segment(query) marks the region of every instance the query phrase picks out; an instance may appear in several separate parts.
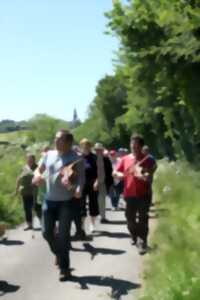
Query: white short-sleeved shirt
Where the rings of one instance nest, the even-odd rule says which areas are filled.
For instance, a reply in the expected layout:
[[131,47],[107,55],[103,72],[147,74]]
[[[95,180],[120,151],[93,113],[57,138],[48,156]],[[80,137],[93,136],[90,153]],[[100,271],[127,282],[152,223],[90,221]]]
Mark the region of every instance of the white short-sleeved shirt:
[[46,197],[45,195],[46,200],[53,201],[65,201],[70,200],[73,196],[74,191],[72,190],[67,190],[67,188],[62,185],[61,181],[60,172],[63,167],[68,165],[79,159],[80,159],[80,157],[75,151],[71,151],[66,154],[62,155],[59,154],[57,150],[51,150],[53,151],[48,151],[46,155],[42,158],[41,159],[39,163],[39,168],[43,165],[45,166],[46,172],[45,178],[46,182]]

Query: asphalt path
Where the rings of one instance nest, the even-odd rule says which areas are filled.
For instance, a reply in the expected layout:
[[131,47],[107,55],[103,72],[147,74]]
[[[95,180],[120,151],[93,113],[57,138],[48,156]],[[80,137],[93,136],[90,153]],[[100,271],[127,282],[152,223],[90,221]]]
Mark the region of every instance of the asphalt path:
[[[7,231],[7,240],[0,241],[0,299],[7,300],[68,300],[66,299],[80,300],[84,299],[91,300],[102,300],[106,299],[127,300],[134,300],[141,286],[142,257],[138,253],[137,248],[131,244],[129,235],[126,226],[124,211],[113,211],[107,209],[107,217],[111,222],[108,224],[97,224],[91,239],[82,242],[72,241],[71,264],[73,269],[72,278],[66,282],[58,282],[59,272],[57,268],[54,264],[54,257],[51,253],[46,242],[42,237],[39,228],[34,231],[23,231],[24,225],[14,230]],[[89,234],[89,218],[88,221],[87,230]]]

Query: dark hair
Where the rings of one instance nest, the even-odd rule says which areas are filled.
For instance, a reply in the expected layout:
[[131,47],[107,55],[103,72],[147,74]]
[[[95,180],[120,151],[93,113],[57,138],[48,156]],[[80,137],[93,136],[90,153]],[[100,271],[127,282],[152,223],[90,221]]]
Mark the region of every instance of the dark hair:
[[70,142],[72,144],[74,140],[73,136],[71,132],[65,129],[61,129],[57,131],[60,132],[61,132],[63,137],[66,143],[67,141],[67,143]]
[[36,160],[36,156],[35,155],[31,153],[27,153],[26,156],[28,158],[32,158],[30,159]]
[[131,139],[131,141],[137,141],[140,145],[142,148],[144,145],[144,139],[141,135],[137,134],[133,133],[135,134],[132,134]]

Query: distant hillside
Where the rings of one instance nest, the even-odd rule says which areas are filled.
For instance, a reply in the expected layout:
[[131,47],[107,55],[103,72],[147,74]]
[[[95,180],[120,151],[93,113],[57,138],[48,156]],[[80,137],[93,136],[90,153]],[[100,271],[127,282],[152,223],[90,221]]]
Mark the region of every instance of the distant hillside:
[[8,119],[0,121],[0,133],[4,133],[11,132],[15,131],[24,130],[28,128],[28,125],[26,121],[22,121],[18,122],[11,120]]

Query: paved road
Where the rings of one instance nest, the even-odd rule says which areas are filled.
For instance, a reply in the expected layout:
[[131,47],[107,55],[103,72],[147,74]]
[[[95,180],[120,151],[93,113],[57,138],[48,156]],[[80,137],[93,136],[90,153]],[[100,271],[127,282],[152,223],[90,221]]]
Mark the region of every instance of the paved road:
[[142,259],[137,252],[137,248],[131,245],[125,222],[123,211],[115,212],[111,211],[107,211],[107,216],[113,222],[105,225],[98,224],[92,241],[72,243],[73,249],[71,253],[71,264],[74,269],[72,280],[63,283],[58,281],[58,270],[54,265],[54,258],[50,252],[46,243],[41,236],[41,231],[34,231],[35,238],[32,232],[24,232],[22,227],[8,232],[8,240],[4,242],[0,242],[0,297],[4,300],[68,300],[66,299],[80,300],[84,299],[91,300],[102,300],[106,299],[127,300],[133,300],[138,292],[140,285],[140,272],[142,268]]

